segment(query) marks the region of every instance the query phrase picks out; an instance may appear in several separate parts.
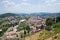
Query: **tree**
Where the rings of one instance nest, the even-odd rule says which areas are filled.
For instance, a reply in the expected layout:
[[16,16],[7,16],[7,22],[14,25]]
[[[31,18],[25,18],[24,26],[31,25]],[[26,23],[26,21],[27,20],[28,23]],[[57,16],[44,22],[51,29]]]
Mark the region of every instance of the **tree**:
[[4,34],[2,33],[4,32],[0,31],[0,37]]
[[27,25],[26,29],[28,32],[29,34],[30,29],[29,25]]
[[59,16],[57,17],[56,18],[56,22],[60,22],[60,16]]
[[60,29],[60,23],[55,23],[57,24],[53,24],[53,28],[55,28]]
[[51,26],[54,22],[52,18],[47,18],[46,20],[46,24],[47,26]]
[[55,33],[59,33],[60,31],[60,23],[55,23],[57,24],[53,24],[53,26]]
[[26,28],[26,24],[22,22],[23,23],[20,23],[18,27],[18,31],[19,31]]
[[45,28],[43,27],[45,26],[41,25],[41,29]]
[[24,29],[24,38],[26,35],[26,31]]

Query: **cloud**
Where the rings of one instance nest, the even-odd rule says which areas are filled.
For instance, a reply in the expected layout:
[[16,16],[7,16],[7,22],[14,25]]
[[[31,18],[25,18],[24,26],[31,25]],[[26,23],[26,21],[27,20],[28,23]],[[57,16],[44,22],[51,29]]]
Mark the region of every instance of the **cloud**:
[[45,3],[47,6],[50,6],[56,2],[56,0],[46,0]]
[[23,2],[27,2],[29,0],[22,0]]
[[30,4],[26,2],[23,2],[19,5],[26,5],[24,6],[29,5],[30,5]]
[[16,5],[14,4],[16,3],[12,2],[5,0],[7,1],[2,1],[2,3],[6,8],[9,7]]
[[49,3],[56,2],[56,0],[45,0],[46,3]]
[[[22,0],[22,2],[19,3],[16,3],[17,2],[11,1],[11,0],[4,0],[1,2],[2,6],[1,6],[2,8],[0,9],[1,10],[1,12],[15,12],[15,13],[20,13],[20,12],[27,12],[27,13],[31,13],[31,12],[41,12],[44,11],[44,12],[47,11],[47,12],[59,12],[60,11],[60,6],[59,5],[60,5],[59,1],[56,0],[43,0],[42,3],[39,3],[39,4],[33,4],[31,2],[28,2],[28,0]],[[36,2],[32,0],[33,1],[33,3]],[[43,2],[43,1],[45,1]],[[37,2],[37,1],[36,1]],[[40,1],[41,2],[41,1]],[[42,4],[43,3],[43,4]],[[4,6],[4,7],[3,7]]]
[[56,4],[60,5],[60,1],[58,0],[46,0],[45,3],[47,6],[51,6],[55,5],[58,6]]

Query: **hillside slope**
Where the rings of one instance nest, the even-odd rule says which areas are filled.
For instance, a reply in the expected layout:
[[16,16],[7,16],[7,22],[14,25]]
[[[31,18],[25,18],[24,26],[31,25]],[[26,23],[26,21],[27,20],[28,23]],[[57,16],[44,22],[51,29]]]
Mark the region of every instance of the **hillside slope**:
[[1,14],[0,17],[1,18],[9,16],[16,16],[16,14],[10,13],[4,13],[6,14]]

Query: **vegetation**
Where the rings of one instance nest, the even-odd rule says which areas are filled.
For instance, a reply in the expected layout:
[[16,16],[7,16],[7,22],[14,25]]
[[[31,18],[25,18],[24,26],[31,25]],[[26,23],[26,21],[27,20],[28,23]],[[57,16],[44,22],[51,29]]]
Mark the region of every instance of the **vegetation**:
[[53,24],[53,26],[55,33],[60,33],[60,23],[55,23],[57,24]]
[[17,38],[9,38],[11,39],[7,39],[10,40],[20,40]]
[[[38,32],[33,35],[30,35],[26,37],[26,39],[35,40],[35,39],[38,40],[42,40],[46,39],[50,37],[52,37],[57,34],[60,33],[60,17],[56,17],[56,24],[55,22],[55,18],[47,18],[46,21],[46,25],[47,27],[48,25],[47,30],[42,29],[44,28],[43,24],[41,28],[42,30]],[[25,29],[23,30],[25,30],[23,34],[22,32],[21,38],[24,37],[29,34],[30,30],[30,27],[25,23],[27,22],[21,22],[18,27],[18,29],[17,27],[18,31]],[[7,32],[6,31],[10,26],[8,21],[5,21],[3,22],[0,23],[0,26],[1,24],[0,29],[2,29],[2,31],[0,31],[0,37],[5,33],[3,32]],[[8,13],[6,14],[5,14],[1,16],[0,17],[2,18],[8,16],[16,16],[13,14]],[[8,39],[11,40],[20,40],[17,38],[10,38],[12,39]],[[23,17],[27,20],[30,18],[28,17]],[[51,27],[52,29],[53,30],[50,29]],[[56,38],[58,37],[53,37]],[[32,25],[34,25],[33,23]],[[48,30],[49,30],[49,31],[48,32]]]
[[12,26],[13,25],[8,23],[10,22],[6,21],[4,21],[0,24],[0,28],[2,31],[0,33],[0,37],[3,36],[4,32],[6,32],[8,28]]
[[17,29],[19,30],[17,31],[19,31],[26,28],[26,24],[22,22],[23,23],[20,23]]
[[47,18],[46,20],[46,24],[47,26],[51,26],[54,22],[53,18]]
[[[48,31],[50,29],[46,30],[43,30],[42,28],[42,30],[36,33],[25,38],[27,40],[27,39],[30,40],[49,40],[50,38],[54,40],[54,39],[59,40],[59,36],[56,36],[57,34],[60,35],[59,32],[60,34],[60,18],[58,16],[56,19],[57,22],[55,24],[55,19],[53,18],[47,18],[46,21],[46,25],[50,28],[52,28],[52,30]],[[43,26],[41,27],[43,28]]]
[[26,29],[29,35],[30,29],[30,28],[31,27],[27,26]]
[[59,16],[57,17],[56,18],[56,22],[60,22],[60,16]]
[[9,16],[16,16],[16,14],[10,13],[7,13],[0,15],[0,18],[3,18]]
[[0,24],[0,28],[2,31],[0,33],[0,38],[4,33],[9,27],[8,23],[10,22],[7,21],[5,21]]
[[2,25],[6,25],[10,23],[7,21],[5,21],[0,24]]
[[4,34],[1,30],[0,32],[0,37]]

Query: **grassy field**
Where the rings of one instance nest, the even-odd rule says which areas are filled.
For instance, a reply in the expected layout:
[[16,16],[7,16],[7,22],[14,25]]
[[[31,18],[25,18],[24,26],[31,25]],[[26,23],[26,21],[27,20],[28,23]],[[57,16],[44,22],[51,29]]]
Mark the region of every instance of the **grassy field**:
[[4,22],[0,25],[5,25],[10,23],[7,21]]
[[[43,31],[40,31],[32,35],[25,37],[26,38],[22,40],[59,40],[60,38],[60,33],[55,34],[53,31],[41,30]],[[58,34],[58,35],[57,36],[57,34]],[[55,37],[56,37],[56,38],[55,39]]]
[[[30,35],[26,37],[25,36],[25,40],[39,40],[37,39],[41,37],[39,37],[40,35],[43,36],[44,35],[43,31],[39,31],[39,32],[32,34],[34,35]],[[24,40],[24,39],[23,38],[23,40]]]

